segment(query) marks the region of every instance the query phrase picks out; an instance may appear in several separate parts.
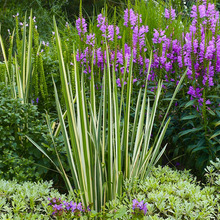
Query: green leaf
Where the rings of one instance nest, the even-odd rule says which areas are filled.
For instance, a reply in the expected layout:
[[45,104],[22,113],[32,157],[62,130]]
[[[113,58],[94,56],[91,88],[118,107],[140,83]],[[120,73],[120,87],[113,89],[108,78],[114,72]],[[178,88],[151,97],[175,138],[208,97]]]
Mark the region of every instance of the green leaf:
[[207,110],[212,116],[216,116],[216,115],[211,109],[207,109]]
[[220,99],[220,96],[214,95],[208,95],[207,98]]
[[188,108],[189,106],[193,106],[195,104],[195,100],[191,100],[185,104],[184,108]]
[[116,218],[122,218],[127,212],[127,211],[126,207],[123,207],[119,209],[114,216],[114,218],[118,219]]
[[197,152],[198,151],[206,150],[208,148],[205,146],[201,146],[203,147],[195,147],[191,152],[192,154]]
[[200,117],[199,115],[187,115],[189,116],[185,116],[180,119],[182,120],[188,120]]
[[203,127],[198,127],[200,128],[195,128],[186,130],[179,133],[179,137],[184,136],[184,135],[197,132],[203,129]]
[[220,121],[219,121],[215,123],[215,127],[219,126],[220,125]]
[[220,135],[220,130],[216,132],[209,138],[211,139],[216,137]]

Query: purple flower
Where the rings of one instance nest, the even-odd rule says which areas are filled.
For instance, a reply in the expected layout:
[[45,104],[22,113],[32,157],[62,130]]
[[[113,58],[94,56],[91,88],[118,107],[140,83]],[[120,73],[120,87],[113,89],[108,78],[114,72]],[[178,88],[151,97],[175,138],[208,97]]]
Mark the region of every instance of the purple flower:
[[76,21],[76,28],[78,32],[78,34],[81,38],[81,35],[84,35],[87,31],[87,23],[86,23],[84,18],[80,19],[82,18],[78,18]]
[[92,34],[87,35],[86,39],[86,43],[87,45],[91,45],[93,48],[95,44],[95,34],[90,33]]
[[199,88],[194,89],[192,85],[191,87],[190,85],[189,90],[187,93],[188,94],[195,98],[201,98],[202,94],[201,91],[203,91]]
[[197,6],[195,5],[193,5],[191,9],[191,12],[190,17],[195,18],[197,18]]
[[206,16],[206,6],[204,5],[199,5],[198,9],[199,9],[200,18],[202,18]]
[[[146,26],[142,25],[140,28],[137,26],[134,27],[133,32],[133,45],[136,46],[137,44],[138,42],[139,44],[140,49],[145,46],[145,33],[149,32],[148,31],[148,26]],[[139,39],[139,43],[138,41]]]
[[80,211],[82,211],[82,203],[80,203],[77,205],[77,209]]
[[144,203],[143,199],[141,202],[137,202],[139,201],[135,199],[131,202],[133,202],[132,207],[132,208],[134,211],[134,213],[132,214],[137,215],[146,215],[147,211],[147,203]]
[[[116,78],[116,83],[118,87],[121,87],[121,81],[119,77],[117,80]],[[126,83],[128,82],[124,82],[124,85],[128,84]]]
[[76,202],[74,203],[71,201],[69,204],[72,211],[73,213],[77,207],[77,203]]
[[62,204],[59,205],[55,204],[54,203],[53,209],[62,210],[63,206],[62,208]]
[[166,35],[164,35],[165,33],[166,32],[161,30],[158,32],[155,28],[154,31],[153,36],[154,36],[152,40],[154,44],[158,43],[162,43],[161,42],[166,40]]
[[172,8],[172,5],[170,9],[165,9],[165,18],[169,19],[170,18],[172,20],[174,20],[176,17],[175,9]]
[[117,25],[114,29],[114,25],[109,25],[108,28],[108,35],[106,37],[111,41],[113,41],[115,35],[114,32],[116,29],[116,35],[119,40],[121,37],[120,35],[119,37],[119,28]]
[[90,206],[87,206],[87,211],[91,212],[89,211],[91,211]]
[[101,14],[99,14],[97,18],[98,23],[97,26],[97,28],[98,26],[103,33],[106,33],[107,28],[108,24],[107,25],[106,18]]
[[19,13],[15,14],[17,15],[13,15],[14,18],[19,16]]
[[142,22],[141,15],[135,14],[135,11],[134,13],[133,9],[128,10],[127,8],[124,12],[124,24],[127,28],[129,23],[130,23],[132,30],[134,26],[138,24],[138,16],[139,18],[139,23],[141,24]]
[[180,163],[178,161],[176,164],[176,167],[180,166]]
[[208,99],[206,102],[207,105],[211,104],[211,101]]

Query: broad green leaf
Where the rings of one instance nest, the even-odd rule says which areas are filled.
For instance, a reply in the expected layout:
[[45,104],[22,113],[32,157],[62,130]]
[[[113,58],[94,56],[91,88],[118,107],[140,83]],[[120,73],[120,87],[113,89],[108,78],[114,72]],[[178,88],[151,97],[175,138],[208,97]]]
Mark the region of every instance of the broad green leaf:
[[125,207],[123,207],[118,210],[117,211],[115,215],[114,216],[115,219],[122,218],[127,212],[127,208]]
[[185,104],[184,108],[188,108],[189,106],[193,106],[195,104],[195,100],[191,100]]
[[220,130],[216,132],[209,138],[212,139],[220,135]]
[[195,128],[186,130],[179,133],[179,137],[184,136],[184,135],[197,132],[203,129],[203,127],[198,127],[200,128]]
[[190,120],[195,118],[202,117],[198,115],[187,115],[189,116],[185,116],[180,119],[183,120]]
[[217,116],[216,115],[211,109],[207,109],[208,113],[209,113],[213,116]]
[[203,147],[195,147],[191,152],[192,154],[197,152],[200,151],[206,150],[208,148],[205,146],[201,146]]
[[220,125],[220,121],[219,121],[215,123],[215,127],[219,126]]

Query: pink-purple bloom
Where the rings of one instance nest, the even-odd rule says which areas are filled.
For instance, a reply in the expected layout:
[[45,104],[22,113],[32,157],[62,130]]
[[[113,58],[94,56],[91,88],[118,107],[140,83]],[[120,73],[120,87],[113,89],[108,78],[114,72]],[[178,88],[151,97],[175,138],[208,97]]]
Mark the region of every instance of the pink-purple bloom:
[[95,34],[90,33],[90,35],[89,33],[86,37],[86,43],[87,45],[91,45],[93,48],[95,44]]
[[[195,99],[201,101],[203,90],[215,86],[217,75],[220,71],[220,37],[216,32],[216,25],[219,25],[219,13],[215,8],[214,4],[208,3],[203,4],[199,3],[198,8],[195,4],[192,8],[191,13],[192,22],[188,32],[182,34],[181,39],[175,39],[173,33],[169,34],[168,27],[165,29],[154,29],[152,41],[153,43],[153,56],[151,68],[148,78],[149,81],[154,81],[161,77],[167,82],[173,82],[175,86],[179,81],[180,77],[177,72],[183,72],[187,67],[187,78],[189,79],[188,92],[190,99]],[[141,17],[132,9],[126,9],[124,12],[124,26],[131,28],[132,42],[124,42],[123,48],[113,48],[111,42],[115,41],[115,36],[119,41],[121,37],[118,25],[108,24],[108,20],[103,14],[99,14],[97,20],[97,24],[103,37],[109,42],[109,50],[110,66],[113,67],[112,63],[115,62],[114,66],[117,76],[116,84],[121,87],[121,81],[118,74],[128,72],[128,68],[131,57],[133,57],[133,63],[138,67],[134,76],[134,82],[145,80],[148,66],[150,60],[145,56],[147,49],[146,44],[147,40],[148,26],[143,25]],[[85,47],[83,51],[77,51],[77,61],[80,61],[86,73],[90,72],[91,58],[93,52],[90,47]],[[107,63],[106,56],[106,51],[104,47],[95,48],[93,64],[103,71],[104,67]],[[170,6],[165,12],[165,18],[173,20],[176,18],[176,11]],[[86,44],[94,47],[96,37],[93,33],[86,35]],[[101,44],[103,44],[105,40],[102,39]],[[124,66],[127,59],[127,67]],[[79,24],[84,21],[78,21]],[[200,22],[198,26],[198,18]]]
[[176,16],[175,8],[174,10],[171,5],[170,9],[165,9],[165,16],[164,17],[168,19],[175,20]]
[[128,10],[127,8],[124,12],[124,24],[127,28],[130,23],[132,30],[134,26],[137,25],[138,25],[138,17],[139,19],[139,23],[141,24],[142,22],[141,15],[139,15],[133,11],[133,9]]
[[52,214],[52,215],[59,216],[63,215],[64,213],[67,214],[74,213],[75,218],[76,217],[80,217],[83,212],[86,212],[91,211],[91,210],[88,205],[87,209],[84,209],[81,202],[77,204],[76,202],[73,203],[72,201],[68,202],[64,201],[61,201],[61,199],[53,198],[48,198],[49,202],[48,206],[51,206],[53,211]]
[[87,32],[87,24],[84,18],[80,19],[82,18],[78,18],[76,21],[76,28],[78,32],[78,34],[81,38],[82,36],[83,35]]
[[139,202],[137,199],[135,199],[131,202],[133,202],[132,204],[132,208],[134,212],[132,213],[133,215],[138,217],[145,216],[147,212],[147,203],[143,203],[145,202],[143,200]]
[[99,14],[97,18],[98,23],[97,26],[98,27],[99,27],[102,33],[106,33],[107,28],[108,24],[107,25],[106,18],[101,14]]

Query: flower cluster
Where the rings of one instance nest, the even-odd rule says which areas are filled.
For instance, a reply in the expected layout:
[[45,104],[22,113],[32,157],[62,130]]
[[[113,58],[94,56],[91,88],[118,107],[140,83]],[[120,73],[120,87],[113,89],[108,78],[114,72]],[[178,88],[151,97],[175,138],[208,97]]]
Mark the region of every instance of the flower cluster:
[[[158,71],[159,73],[161,68],[166,70],[166,75],[164,76],[167,82],[173,81],[178,79],[176,68],[181,68],[188,67],[187,76],[191,83],[190,84],[188,93],[191,97],[191,99],[197,99],[200,106],[202,106],[203,101],[207,104],[212,103],[208,100],[205,101],[202,97],[203,95],[202,91],[213,86],[218,73],[220,72],[220,54],[218,53],[220,45],[220,36],[216,34],[219,27],[219,12],[215,9],[215,5],[210,3],[208,4],[204,3],[198,6],[194,5],[191,12],[192,22],[188,32],[182,35],[182,39],[173,39],[172,34],[170,36],[166,36],[166,30],[154,30],[154,36],[152,40],[155,48],[154,53],[154,59],[152,64],[153,70],[151,74],[151,81],[158,77]],[[170,19],[170,14],[174,13],[171,7],[171,11],[165,10],[165,17]]]
[[[183,33],[179,40],[174,38],[174,30],[171,25],[166,27],[166,29],[154,29],[152,41],[153,57],[150,74],[148,80],[156,83],[160,78],[168,82],[173,82],[174,87],[178,82],[182,74],[188,67],[187,76],[189,80],[187,93],[191,99],[196,99],[201,107],[203,100],[206,104],[211,102],[204,99],[203,94],[208,89],[212,87],[216,84],[220,70],[220,44],[219,25],[219,12],[215,9],[215,5],[204,1],[198,4],[193,6],[190,14],[192,21],[188,32]],[[120,74],[128,73],[128,67],[131,57],[133,57],[133,66],[135,67],[134,76],[134,82],[141,81],[137,84],[141,86],[145,84],[146,77],[149,61],[146,55],[147,48],[145,43],[151,40],[147,38],[148,26],[142,25],[142,16],[137,13],[132,9],[126,9],[124,12],[124,31],[128,34],[123,43],[121,49],[118,45],[117,48],[109,46],[110,65],[115,68],[117,84],[120,88],[122,83],[119,79],[124,78]],[[93,65],[103,70],[107,62],[105,47],[96,47],[95,34],[88,34],[85,40],[86,46],[83,51],[77,50],[77,59],[85,69],[85,73],[90,73],[91,58],[95,47]],[[102,37],[101,44],[106,40],[109,42],[114,41],[116,35],[120,40],[119,27],[114,25],[109,25],[107,19],[103,14],[99,14],[97,20],[97,26],[101,32]],[[175,11],[170,5],[170,9],[165,9],[165,18],[174,21],[177,16]],[[82,32],[79,31],[79,26],[76,26],[80,36]],[[127,67],[124,66],[127,61]]]
[[[129,46],[126,42],[124,45],[124,49],[119,49],[110,51],[110,64],[116,59],[115,68],[117,72],[121,71],[123,74],[127,69],[124,70],[124,64],[127,59],[127,66],[129,65],[131,54],[133,50],[133,58],[134,62],[143,65],[146,70],[148,67],[149,59],[143,57],[141,54],[147,51],[145,43],[145,38],[148,31],[148,26],[141,25],[142,22],[141,15],[135,14],[131,8],[129,17],[130,16],[129,20],[131,24],[132,28],[132,46]],[[115,40],[115,36],[119,39],[121,39],[119,27],[113,25],[109,25],[107,19],[103,14],[99,14],[97,18],[97,26],[102,33],[103,40],[104,42],[106,38],[109,42]],[[89,58],[93,57],[92,56],[92,51],[87,46],[83,51],[77,50],[77,61],[81,62],[84,67],[86,73],[90,72],[88,63],[90,63]],[[107,63],[106,56],[106,51],[103,51],[103,47],[99,47],[95,49],[94,58],[94,65],[103,70],[106,63]],[[95,34],[90,34],[86,36],[86,45],[94,47],[95,41]],[[127,21],[128,22],[126,14],[129,10],[125,10],[125,25]],[[77,26],[78,33],[81,38],[81,31],[80,33]],[[139,16],[139,23],[137,22]],[[117,67],[122,66],[120,69]],[[120,83],[117,84],[120,86]]]
[[80,37],[82,37],[87,31],[87,24],[84,18],[80,19],[82,18],[78,18],[76,21],[76,28]]
[[147,211],[147,203],[143,203],[145,202],[143,200],[139,202],[136,198],[135,200],[134,198],[132,206],[133,213],[132,213],[134,217],[139,218],[141,218],[146,215]]
[[165,9],[165,18],[173,20],[175,20],[176,16],[175,9],[171,8],[173,7],[171,5],[170,9]]
[[76,201],[74,204],[71,200],[71,202],[61,201],[61,199],[55,198],[48,198],[49,202],[48,206],[51,206],[53,211],[52,214],[52,215],[57,216],[61,216],[66,215],[75,217],[79,217],[83,214],[81,213],[86,213],[92,210],[90,208],[89,205],[86,209],[83,207],[81,202],[77,204]]
[[99,14],[97,18],[97,23],[98,21],[97,27],[99,27],[103,37],[108,39],[109,41],[113,41],[114,39],[115,34],[119,40],[122,37],[118,34],[120,33],[119,28],[118,26],[113,27],[115,26],[113,25],[108,25],[108,23],[106,17],[103,16],[103,14]]
[[95,44],[95,34],[90,34],[86,36],[86,43],[87,45],[91,45],[93,48]]
[[141,15],[139,15],[133,11],[133,9],[128,10],[127,8],[124,12],[124,24],[127,28],[129,23],[130,24],[132,29],[137,25],[138,25],[138,17],[139,19],[139,23],[142,23],[142,20]]

